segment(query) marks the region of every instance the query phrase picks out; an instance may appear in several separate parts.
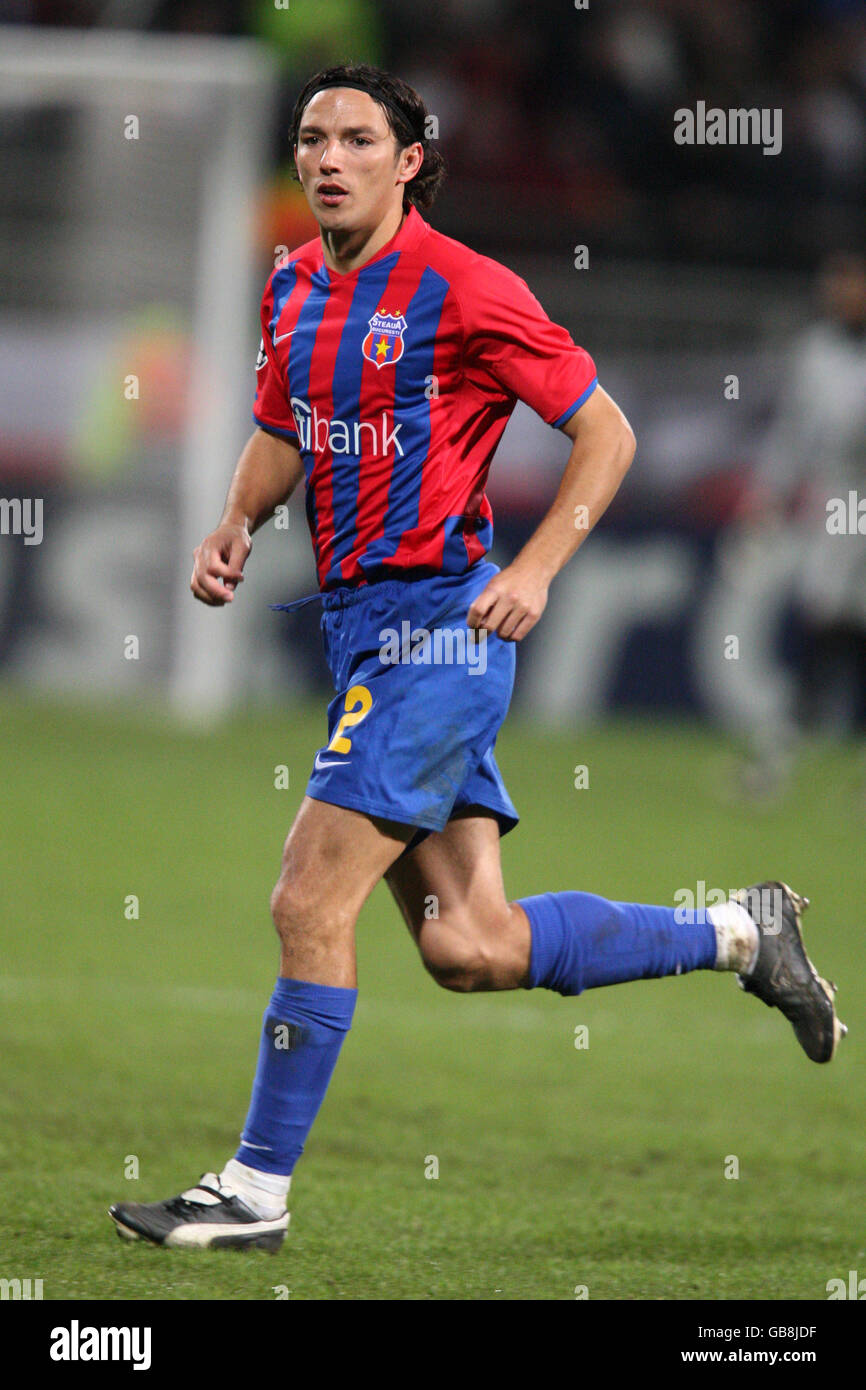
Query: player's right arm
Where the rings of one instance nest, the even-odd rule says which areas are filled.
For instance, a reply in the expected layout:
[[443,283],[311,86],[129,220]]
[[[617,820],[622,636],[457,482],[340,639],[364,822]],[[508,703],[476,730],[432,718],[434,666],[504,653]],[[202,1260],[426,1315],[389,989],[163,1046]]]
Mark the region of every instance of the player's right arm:
[[208,606],[222,606],[233,601],[234,590],[243,579],[243,568],[252,546],[251,536],[274,512],[276,507],[286,502],[304,476],[304,465],[298,449],[285,439],[257,427],[242,452],[230,485],[223,514],[218,527],[196,548],[190,588],[194,596]]

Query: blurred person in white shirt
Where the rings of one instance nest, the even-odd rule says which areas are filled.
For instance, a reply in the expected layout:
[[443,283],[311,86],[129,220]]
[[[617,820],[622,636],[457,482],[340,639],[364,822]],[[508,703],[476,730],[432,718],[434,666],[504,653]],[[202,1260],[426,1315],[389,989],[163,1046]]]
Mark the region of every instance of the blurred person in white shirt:
[[742,791],[768,797],[783,789],[793,767],[795,752],[808,732],[838,737],[856,729],[866,686],[866,254],[855,250],[831,253],[818,271],[820,317],[794,340],[787,378],[745,495],[729,555],[763,557],[767,574],[778,566],[804,635],[804,655],[796,680],[778,684],[771,699],[755,706],[762,713],[749,724],[751,754],[742,776]]

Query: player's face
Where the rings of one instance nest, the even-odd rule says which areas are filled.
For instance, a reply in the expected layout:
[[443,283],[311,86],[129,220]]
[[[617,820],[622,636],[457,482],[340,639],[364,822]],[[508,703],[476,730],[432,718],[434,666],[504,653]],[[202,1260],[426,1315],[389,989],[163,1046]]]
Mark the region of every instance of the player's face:
[[368,93],[349,88],[330,88],[316,94],[305,107],[294,153],[302,186],[316,219],[325,231],[348,231],[375,226],[402,203],[404,183],[415,174],[422,158],[420,144],[400,150],[381,107]]

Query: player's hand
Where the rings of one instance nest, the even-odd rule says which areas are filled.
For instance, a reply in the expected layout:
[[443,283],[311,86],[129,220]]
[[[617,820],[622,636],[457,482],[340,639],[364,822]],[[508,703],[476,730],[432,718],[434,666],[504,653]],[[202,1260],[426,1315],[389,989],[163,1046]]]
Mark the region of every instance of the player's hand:
[[222,606],[233,601],[234,591],[243,580],[243,566],[251,550],[252,542],[247,526],[239,524],[223,524],[208,536],[194,552],[194,566],[190,584],[191,591],[198,600],[210,606]]
[[473,601],[467,613],[467,624],[470,628],[487,630],[506,640],[519,641],[536,625],[547,603],[548,587],[531,574],[521,570],[516,563],[500,571]]

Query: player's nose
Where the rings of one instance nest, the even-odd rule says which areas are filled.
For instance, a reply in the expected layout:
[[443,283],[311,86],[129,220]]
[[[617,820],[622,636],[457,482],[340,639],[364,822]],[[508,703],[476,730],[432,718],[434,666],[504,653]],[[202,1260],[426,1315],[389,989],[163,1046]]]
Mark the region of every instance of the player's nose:
[[323,147],[320,159],[320,170],[325,171],[332,172],[339,167],[339,141],[334,137],[331,141],[326,141]]

